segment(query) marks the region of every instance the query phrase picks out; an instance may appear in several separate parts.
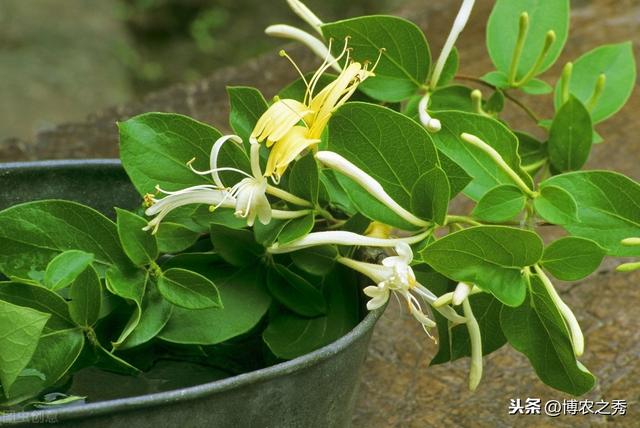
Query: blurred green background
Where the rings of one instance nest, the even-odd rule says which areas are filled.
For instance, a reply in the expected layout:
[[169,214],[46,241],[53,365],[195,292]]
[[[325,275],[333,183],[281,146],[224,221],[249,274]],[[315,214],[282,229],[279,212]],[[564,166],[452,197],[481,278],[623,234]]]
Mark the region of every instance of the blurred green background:
[[[191,82],[211,73],[220,67],[241,63],[249,58],[277,47],[282,41],[269,38],[263,34],[264,27],[276,23],[290,23],[301,26],[305,25],[288,9],[284,0],[0,0],[0,141],[11,136],[29,140],[37,133],[64,122],[81,120],[92,112],[142,96],[147,93],[178,82]],[[397,7],[404,0],[307,0],[307,4],[325,21],[370,13],[381,13]]]

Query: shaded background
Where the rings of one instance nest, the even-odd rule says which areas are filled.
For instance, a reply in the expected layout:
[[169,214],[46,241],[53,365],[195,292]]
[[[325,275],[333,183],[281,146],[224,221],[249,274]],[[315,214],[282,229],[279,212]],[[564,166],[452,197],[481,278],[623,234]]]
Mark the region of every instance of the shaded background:
[[[285,1],[222,0],[0,0],[0,141],[9,137],[32,139],[37,132],[45,130],[57,123],[82,119],[90,112],[116,104],[120,104],[176,82],[194,82],[220,67],[237,64],[278,46],[279,41],[263,36],[264,27],[274,23],[297,23],[301,22],[288,9]],[[320,15],[328,19],[391,10],[403,0],[325,0],[309,2]]]
[[[123,2],[68,0],[0,0],[0,161],[95,157],[117,157],[117,131],[114,122],[147,111],[168,111],[186,114],[224,129],[228,114],[225,84],[247,84],[259,87],[269,97],[296,76],[290,65],[275,53],[282,42],[260,36],[265,25],[276,22],[297,22],[283,0],[263,2],[244,0],[210,2],[190,0],[175,2],[183,5],[204,3],[232,8],[225,24],[212,31],[215,48],[206,55],[192,33],[193,19],[184,20],[169,40],[143,29],[163,22],[159,17],[144,23],[152,14],[134,6],[130,16],[113,6]],[[586,334],[586,349],[583,362],[600,379],[595,389],[582,399],[628,400],[628,413],[625,417],[588,416],[508,416],[509,398],[533,398],[561,400],[573,398],[544,386],[536,377],[526,358],[506,346],[485,359],[485,377],[475,394],[467,391],[467,359],[436,367],[428,367],[436,348],[410,316],[393,302],[377,325],[363,373],[353,426],[364,427],[640,427],[640,272],[623,275],[612,271],[616,263],[608,258],[596,273],[583,281],[558,284],[563,298],[573,308]],[[557,64],[542,77],[549,82],[555,82],[564,63],[599,45],[633,40],[637,59],[640,40],[640,0],[572,0],[571,35]],[[382,11],[391,9],[417,23],[426,33],[433,52],[440,50],[461,1],[457,0],[355,1],[351,2],[308,0],[308,4],[327,20],[369,10]],[[587,169],[610,168],[640,181],[640,97],[636,90],[620,113],[597,127],[606,142],[595,146]],[[477,0],[471,21],[459,41],[461,73],[479,76],[492,69],[484,43],[485,24],[493,1]],[[516,95],[545,117],[552,115],[551,99]],[[531,122],[510,104],[504,117],[517,129],[531,129]],[[304,70],[312,70],[318,61],[303,48],[290,48]],[[161,10],[172,2],[157,0]],[[124,56],[115,48],[124,42]],[[58,53],[70,46],[86,46]],[[53,29],[58,36],[42,35]],[[80,18],[81,5],[87,16]],[[169,21],[178,15],[169,12]],[[455,206],[458,213],[466,207]],[[242,60],[266,52],[254,59]]]

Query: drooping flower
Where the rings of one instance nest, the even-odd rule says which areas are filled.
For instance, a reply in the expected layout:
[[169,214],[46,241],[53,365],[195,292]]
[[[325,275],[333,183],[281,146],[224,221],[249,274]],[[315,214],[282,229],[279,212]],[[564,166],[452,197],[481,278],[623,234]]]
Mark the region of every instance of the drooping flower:
[[[341,54],[334,59],[328,55],[324,62],[309,81],[300,73],[306,86],[304,99],[300,101],[289,99],[277,99],[259,119],[250,137],[252,142],[264,142],[271,150],[266,167],[265,176],[270,177],[277,183],[290,163],[300,155],[305,150],[319,143],[321,135],[333,112],[347,101],[356,90],[359,84],[367,78],[373,76],[373,67],[370,70],[368,65],[353,61],[349,57],[349,50],[345,41],[345,46]],[[337,78],[317,93],[314,93],[320,79],[325,71],[346,56],[345,65]],[[282,50],[281,54],[291,60],[295,67],[299,70],[293,61]]]

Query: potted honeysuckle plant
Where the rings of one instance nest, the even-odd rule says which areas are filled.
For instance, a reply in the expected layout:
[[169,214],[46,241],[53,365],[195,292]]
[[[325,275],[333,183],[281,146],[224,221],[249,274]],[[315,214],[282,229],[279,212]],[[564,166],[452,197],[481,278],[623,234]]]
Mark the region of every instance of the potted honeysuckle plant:
[[[300,41],[321,58],[321,65],[311,74],[304,73],[284,50],[280,53],[300,75],[268,102],[255,87],[229,87],[231,133],[225,136],[211,126],[178,114],[147,113],[119,123],[121,164],[139,195],[138,207],[115,208],[115,222],[84,205],[54,198],[13,205],[0,212],[0,328],[0,401],[8,409],[53,407],[91,399],[69,389],[75,374],[97,369],[139,376],[154,369],[160,360],[187,361],[229,377],[304,356],[343,337],[361,321],[360,298],[367,310],[380,311],[393,294],[439,348],[432,365],[470,357],[469,389],[475,390],[481,382],[484,356],[508,344],[526,356],[543,383],[576,396],[592,390],[596,379],[578,360],[588,350],[576,316],[555,289],[554,281],[578,281],[596,270],[604,257],[640,257],[640,184],[612,170],[582,170],[592,146],[603,140],[594,127],[618,111],[630,96],[635,80],[634,57],[629,43],[599,46],[566,65],[554,87],[538,77],[558,59],[569,32],[569,0],[497,0],[487,26],[487,47],[496,71],[477,77],[457,75],[458,53],[454,47],[470,16],[475,1],[464,0],[440,54],[434,62],[424,33],[411,22],[394,16],[365,16],[325,24],[299,0],[287,0],[290,6],[317,34],[287,25],[270,26],[266,34]],[[500,116],[505,107],[523,108],[542,139],[511,127]],[[556,113],[549,119],[540,118],[518,98],[518,93],[553,97]],[[470,199],[475,207],[467,214],[450,208],[453,197]],[[543,242],[544,227],[565,231],[563,237]],[[625,272],[640,268],[640,262],[625,260],[617,269]],[[117,193],[110,205],[120,204]]]

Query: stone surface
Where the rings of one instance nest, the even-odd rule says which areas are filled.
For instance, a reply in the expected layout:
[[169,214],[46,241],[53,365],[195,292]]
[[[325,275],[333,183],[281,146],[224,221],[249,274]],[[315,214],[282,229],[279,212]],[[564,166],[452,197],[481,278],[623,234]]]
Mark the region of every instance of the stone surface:
[[[608,260],[595,275],[579,283],[561,285],[563,296],[576,313],[587,335],[587,346],[583,361],[599,379],[598,387],[584,398],[595,400],[626,399],[630,405],[625,417],[572,416],[553,418],[542,416],[508,416],[509,398],[534,398],[562,400],[572,398],[541,385],[523,356],[505,347],[485,360],[485,377],[478,390],[472,394],[466,390],[467,360],[444,366],[427,367],[437,348],[409,316],[393,302],[377,327],[365,367],[359,400],[353,423],[355,427],[460,427],[637,426],[640,419],[640,324],[638,313],[640,273],[622,275],[613,272],[614,263]],[[117,135],[114,122],[140,112],[152,110],[181,112],[213,124],[225,124],[228,111],[224,86],[228,84],[255,84],[270,95],[294,76],[290,66],[274,53],[259,58],[242,67],[222,70],[195,85],[173,87],[138,102],[98,113],[82,123],[67,124],[40,134],[32,141],[10,140],[0,145],[0,161],[52,158],[115,157],[117,153]],[[600,44],[640,39],[640,4],[635,0],[573,0],[572,32],[566,49],[558,63],[545,77],[554,83],[563,63]],[[626,106],[617,116],[597,127],[607,142],[595,147],[588,168],[612,168],[639,180],[640,124],[635,115],[640,110],[640,97],[636,91]],[[458,44],[462,57],[461,73],[478,76],[491,69],[484,43],[484,27],[492,2],[485,0],[478,0],[470,24]],[[414,20],[426,31],[433,50],[437,51],[442,44],[455,15],[458,1],[427,2],[415,0],[403,7],[399,13]],[[506,118],[521,129],[532,129],[527,117],[513,108]],[[301,49],[294,48],[290,51],[306,69],[315,61]],[[533,107],[540,115],[550,117],[552,106],[534,100]]]

